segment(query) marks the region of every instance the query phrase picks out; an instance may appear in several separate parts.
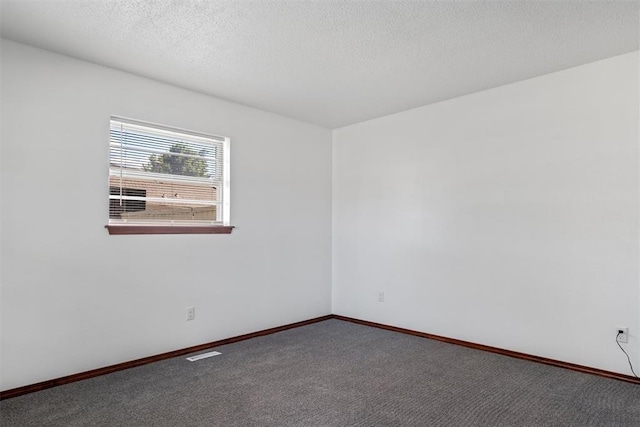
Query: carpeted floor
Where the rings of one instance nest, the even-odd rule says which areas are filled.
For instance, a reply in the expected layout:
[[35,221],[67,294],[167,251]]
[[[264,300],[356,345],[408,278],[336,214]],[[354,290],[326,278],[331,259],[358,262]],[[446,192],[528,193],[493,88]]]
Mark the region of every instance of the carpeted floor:
[[640,386],[444,343],[336,320],[328,321],[216,348],[222,355],[191,363],[180,357],[7,400],[0,402],[0,419],[4,427],[17,426],[349,426],[640,426]]

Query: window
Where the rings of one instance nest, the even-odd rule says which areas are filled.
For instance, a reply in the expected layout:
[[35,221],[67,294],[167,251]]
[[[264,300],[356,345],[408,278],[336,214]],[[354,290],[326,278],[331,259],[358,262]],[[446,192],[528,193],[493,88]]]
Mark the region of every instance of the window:
[[230,233],[232,228],[229,224],[229,138],[208,135],[120,118],[112,117],[110,124],[109,153],[109,218],[107,228],[111,234],[220,233]]

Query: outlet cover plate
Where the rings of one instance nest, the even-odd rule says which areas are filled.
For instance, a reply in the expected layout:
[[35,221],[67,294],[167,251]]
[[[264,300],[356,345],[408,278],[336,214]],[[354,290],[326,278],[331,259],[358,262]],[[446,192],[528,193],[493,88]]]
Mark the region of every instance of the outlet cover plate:
[[628,328],[626,327],[620,327],[616,329],[616,340],[621,343],[627,343],[628,341]]
[[195,306],[188,306],[186,310],[186,320],[189,321],[194,320],[195,318]]

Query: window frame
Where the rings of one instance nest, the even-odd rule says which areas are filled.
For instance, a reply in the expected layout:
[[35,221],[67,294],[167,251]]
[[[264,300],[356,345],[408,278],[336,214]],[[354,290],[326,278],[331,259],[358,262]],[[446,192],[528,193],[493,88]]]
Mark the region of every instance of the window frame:
[[187,222],[159,221],[144,221],[126,220],[122,221],[111,218],[111,197],[109,199],[108,221],[105,227],[110,235],[157,234],[230,234],[235,227],[230,225],[230,138],[222,136],[193,131],[176,127],[113,115],[109,119],[109,193],[110,197],[112,185],[110,181],[111,174],[114,169],[111,165],[111,156],[112,144],[111,139],[112,125],[114,121],[135,126],[139,126],[157,131],[171,132],[187,138],[192,137],[208,139],[222,146],[222,179],[216,189],[218,201],[216,203],[219,221],[195,221],[191,223]]

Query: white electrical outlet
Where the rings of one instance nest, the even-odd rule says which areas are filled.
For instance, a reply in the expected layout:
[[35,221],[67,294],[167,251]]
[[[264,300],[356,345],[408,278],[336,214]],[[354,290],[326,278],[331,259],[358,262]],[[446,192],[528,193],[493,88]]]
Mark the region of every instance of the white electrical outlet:
[[626,327],[620,327],[616,329],[617,336],[616,334],[616,340],[621,343],[627,343],[628,341],[628,328]]
[[186,310],[186,320],[189,321],[194,320],[195,318],[195,306],[188,306]]
[[378,291],[378,302],[384,302],[385,296],[384,297],[384,292],[380,291],[379,293]]

